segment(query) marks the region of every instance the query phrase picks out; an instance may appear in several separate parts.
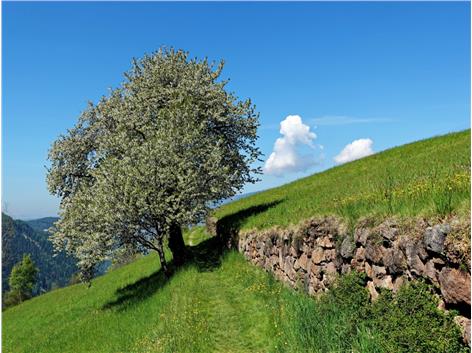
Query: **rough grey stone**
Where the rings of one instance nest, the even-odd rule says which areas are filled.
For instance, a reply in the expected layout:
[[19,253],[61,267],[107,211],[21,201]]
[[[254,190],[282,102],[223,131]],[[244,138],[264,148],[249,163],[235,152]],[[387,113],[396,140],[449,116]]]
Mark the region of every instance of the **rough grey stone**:
[[413,255],[413,256],[408,259],[407,259],[410,269],[411,273],[417,276],[421,276],[424,274],[425,270],[425,266],[418,255]]
[[386,249],[383,253],[383,263],[388,269],[390,274],[397,274],[401,273],[405,270],[406,266],[406,261],[405,257],[402,251],[397,247]]
[[336,250],[334,249],[328,249],[324,251],[325,262],[326,261],[334,261],[336,258]]
[[340,251],[341,256],[346,259],[349,259],[353,257],[354,252],[355,248],[355,244],[353,240],[348,236],[346,237],[345,237],[341,244]]
[[306,243],[304,243],[302,247],[302,253],[307,253],[307,254],[312,252],[313,249],[312,244]]
[[361,262],[365,260],[365,248],[361,247],[356,249],[354,259],[359,262]]
[[368,229],[364,228],[359,228],[355,230],[355,233],[354,238],[355,242],[361,245],[365,246],[367,242],[367,240],[370,234],[370,232]]
[[311,272],[313,277],[318,277],[316,278],[320,277],[320,275],[322,271],[322,266],[318,265],[312,265],[311,268]]
[[290,239],[290,234],[288,232],[284,232],[282,238],[285,243],[288,243]]
[[260,247],[257,252],[260,257],[264,257],[265,255],[264,247]]
[[322,247],[325,248],[334,248],[335,245],[330,236],[324,236],[317,239],[317,244]]
[[[295,270],[294,271],[293,267],[291,268],[287,271],[285,271],[286,274],[290,280],[290,281],[294,282],[297,278],[297,274]],[[292,284],[294,284],[293,282]]]
[[375,287],[379,288],[383,288],[391,290],[393,290],[394,286],[393,287],[392,277],[388,275],[381,278],[374,278],[373,280]]
[[296,256],[300,256],[303,245],[303,239],[299,238],[300,237],[295,237],[292,241],[292,247],[294,248],[296,255]]
[[436,265],[434,266],[437,266],[439,267],[445,265],[445,261],[443,259],[439,258],[434,258],[430,260]]
[[417,253],[421,260],[424,261],[428,259],[429,257],[428,252],[427,252],[425,247],[423,243],[421,241],[417,243],[416,248]]
[[341,268],[341,272],[342,274],[346,274],[351,272],[351,266],[348,264],[343,264]]
[[386,275],[386,271],[385,267],[381,266],[373,265],[372,268],[373,275],[377,278],[381,278],[385,276]]
[[425,268],[424,275],[429,278],[432,282],[437,284],[438,282],[437,276],[437,272],[435,268],[434,263],[431,259],[430,261],[429,261],[425,264]]
[[396,227],[396,223],[391,220],[389,220],[380,225],[379,230],[380,233],[383,238],[390,242],[392,242],[397,238],[398,230]]
[[329,262],[323,266],[323,272],[331,275],[337,273],[336,268],[333,262]]
[[393,292],[396,293],[399,291],[399,290],[403,285],[406,281],[404,277],[402,276],[398,277],[393,281]]
[[309,294],[313,295],[317,293],[323,289],[324,288],[323,284],[320,279],[319,279],[316,277],[310,277],[309,284]]
[[325,260],[325,256],[323,248],[317,247],[312,253],[311,257],[314,264],[319,264]]
[[365,249],[361,247],[362,248],[357,248],[353,259],[351,261],[351,266],[358,271],[362,271],[364,267],[365,257]]
[[367,277],[372,278],[374,277],[373,271],[371,265],[367,262],[365,262],[365,267],[364,265],[365,270],[364,270],[367,276]]
[[293,271],[293,258],[289,257],[291,256],[286,256],[284,262],[283,270],[287,275],[292,269]]
[[401,245],[405,253],[407,261],[407,264],[412,274],[418,276],[422,276],[425,270],[425,267],[418,254],[419,250],[419,246],[417,242],[412,239],[406,238],[402,241]]
[[434,253],[443,254],[445,249],[444,244],[447,235],[450,231],[450,226],[447,224],[442,224],[440,225],[436,225],[433,227],[428,227],[425,232],[423,238],[424,245],[426,246],[426,249]]
[[[343,236],[341,244],[335,249],[334,240],[337,230],[318,225],[313,228],[313,237],[300,232],[275,230],[271,233],[259,234],[255,232],[246,233],[238,238],[237,244],[240,251],[249,261],[273,273],[275,277],[291,286],[301,285],[309,294],[316,294],[327,290],[338,273],[344,274],[353,270],[365,272],[368,278],[367,290],[374,301],[378,296],[377,288],[386,288],[397,292],[403,283],[409,278],[426,277],[439,286],[444,308],[447,304],[470,305],[470,273],[457,269],[457,263],[452,264],[450,259],[444,255],[446,236],[451,230],[448,224],[426,228],[420,240],[403,236],[398,236],[395,224],[386,222],[375,228],[376,237],[370,237],[372,230],[368,228],[360,228],[356,230],[354,239]],[[466,318],[458,322],[463,329],[464,339],[470,342],[470,320]],[[365,243],[365,247],[358,245]]]
[[458,316],[454,317],[454,322],[460,327],[464,343],[465,343],[470,346],[471,344],[471,320],[463,316]]
[[343,259],[340,255],[335,253],[335,257],[333,261],[333,262],[335,266],[338,271],[338,272],[342,270],[341,269],[343,265]]
[[446,304],[444,300],[439,296],[438,297],[439,299],[437,307],[440,310],[445,311],[446,309]]
[[333,272],[335,273],[326,273],[323,275],[323,279],[322,282],[326,290],[327,289],[335,282],[336,277],[335,274],[337,273]]
[[284,257],[288,255],[289,253],[289,246],[286,244],[285,243],[282,247],[282,256]]
[[372,243],[373,242],[368,242],[365,249],[365,258],[370,261],[374,263],[381,263],[383,255],[383,249],[380,245]]
[[308,264],[308,258],[306,254],[304,253],[303,253],[298,260],[299,264],[302,269],[307,270]]
[[376,289],[374,284],[373,281],[369,281],[367,284],[367,287],[371,300],[374,301],[378,298],[379,294]]

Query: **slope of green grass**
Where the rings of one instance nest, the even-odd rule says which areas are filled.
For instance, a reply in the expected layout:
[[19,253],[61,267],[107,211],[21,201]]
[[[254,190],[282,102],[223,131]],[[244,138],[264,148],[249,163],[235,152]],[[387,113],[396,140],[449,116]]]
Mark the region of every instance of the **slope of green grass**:
[[94,280],[90,288],[83,284],[62,288],[33,299],[3,312],[3,352],[212,352],[263,352],[270,344],[270,314],[266,298],[248,290],[251,286],[266,282],[266,274],[248,264],[237,254],[231,254],[221,264],[216,258],[209,262],[210,255],[178,272],[167,281],[158,270],[157,256],[149,255]]
[[[453,323],[451,316],[446,316],[437,309],[433,298],[425,286],[408,287],[394,301],[388,292],[382,293],[377,304],[370,304],[360,276],[349,276],[339,279],[339,286],[316,300],[285,287],[260,269],[246,262],[240,254],[232,252],[220,256],[213,238],[194,247],[195,261],[166,280],[158,270],[158,261],[154,255],[147,256],[96,279],[91,287],[81,284],[56,290],[4,311],[2,323],[3,352],[90,352],[97,353],[114,352],[204,353],[219,352],[256,352],[260,353],[337,352],[469,352],[461,343],[459,330]],[[189,233],[204,234],[199,228]]]
[[337,215],[354,222],[359,218],[365,216],[409,216],[442,217],[453,213],[465,215],[470,211],[470,129],[401,146],[343,165],[328,170],[273,189],[258,193],[223,206],[215,211],[215,216],[232,225],[236,224],[243,229],[262,229],[277,225],[286,226],[314,216]]
[[[95,280],[90,288],[83,284],[62,288],[33,299],[3,312],[3,351],[8,352],[129,352],[155,351],[159,352],[174,351],[174,346],[189,352],[205,352],[209,349],[244,352],[256,351],[265,345],[267,320],[262,320],[260,325],[252,325],[241,312],[258,311],[258,307],[265,304],[255,295],[241,296],[246,282],[238,283],[239,275],[244,274],[256,284],[264,275],[237,257],[228,260],[218,270],[212,268],[220,262],[210,254],[167,280],[159,270],[157,257],[153,255],[146,256],[129,265],[121,267]],[[196,245],[208,236],[201,228],[196,228],[187,233],[187,243],[192,242]],[[235,342],[226,342],[233,336]],[[208,337],[211,330],[216,332]]]
[[[167,280],[160,271],[155,255],[149,255],[94,280],[90,288],[83,284],[62,288],[35,298],[5,311],[2,318],[3,352],[91,352],[95,353],[122,352],[177,352],[181,353],[240,352],[280,353],[317,352],[464,352],[471,351],[460,343],[460,334],[451,317],[439,311],[426,285],[408,285],[394,299],[388,291],[382,292],[377,303],[369,303],[362,277],[350,275],[340,279],[337,287],[315,300],[283,286],[262,270],[246,262],[240,254],[232,252],[221,255],[215,239],[206,239],[206,233],[198,227],[186,233],[188,243],[193,246],[194,260]],[[288,225],[316,215],[337,214],[352,220],[365,215],[442,216],[452,213],[467,213],[470,209],[470,130],[396,148],[229,204],[216,211],[217,216],[244,228],[263,228],[275,225]]]

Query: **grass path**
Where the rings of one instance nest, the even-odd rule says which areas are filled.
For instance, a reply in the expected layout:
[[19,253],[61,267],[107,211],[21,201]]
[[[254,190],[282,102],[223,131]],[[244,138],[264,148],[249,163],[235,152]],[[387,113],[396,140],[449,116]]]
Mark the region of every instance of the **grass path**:
[[[282,285],[273,281],[267,274],[248,264],[238,253],[228,253],[220,263],[217,254],[208,254],[206,247],[202,250],[196,247],[196,252],[201,251],[200,257],[205,259],[204,264],[197,261],[195,265],[179,272],[172,281],[173,292],[161,315],[167,319],[158,324],[136,347],[136,352],[190,352],[194,353],[217,352],[236,352],[240,353],[259,352],[270,352],[274,344],[272,334],[275,329],[275,316],[270,304],[271,291],[267,291],[268,287],[281,289]],[[187,234],[187,242],[192,238],[192,234]]]
[[196,263],[181,270],[166,282],[156,269],[157,261],[156,256],[148,256],[96,279],[90,289],[82,284],[60,289],[32,299],[3,313],[2,334],[4,352],[92,352],[97,353],[114,352],[190,352],[194,353],[227,352],[269,352],[274,321],[273,314],[268,305],[269,293],[262,294],[253,288],[264,288],[270,280],[267,274],[249,264],[237,253],[229,253],[220,263],[215,255],[216,264]]
[[195,246],[197,245],[203,241],[208,238],[208,234],[206,232],[205,228],[201,226],[195,226],[185,232],[185,241],[188,246]]
[[152,344],[145,346],[144,352],[152,352],[153,348],[162,348],[163,352],[244,352],[266,352],[270,344],[270,338],[269,333],[272,326],[271,314],[269,310],[260,310],[267,307],[264,299],[249,292],[250,287],[240,282],[240,278],[234,278],[228,281],[228,268],[235,265],[239,266],[239,259],[234,254],[229,256],[222,268],[211,272],[198,273],[193,270],[185,273],[181,279],[185,286],[186,296],[175,296],[165,311],[166,323],[159,325],[154,334],[155,342],[161,342],[161,347]]

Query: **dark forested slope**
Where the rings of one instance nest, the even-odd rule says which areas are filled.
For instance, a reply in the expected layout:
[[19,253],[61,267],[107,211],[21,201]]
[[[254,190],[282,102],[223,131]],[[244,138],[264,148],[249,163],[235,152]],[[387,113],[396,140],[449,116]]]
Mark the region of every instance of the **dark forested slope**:
[[32,228],[37,231],[48,231],[46,230],[53,226],[54,222],[55,222],[60,218],[56,217],[46,217],[42,218],[23,221],[26,223]]
[[53,286],[63,286],[67,284],[71,276],[76,270],[75,261],[70,257],[62,253],[54,256],[52,244],[48,239],[49,234],[45,231],[58,219],[51,217],[44,218],[37,220],[27,221],[15,220],[2,212],[2,277],[3,291],[8,290],[8,278],[14,264],[21,260],[23,254],[27,253],[31,254],[33,260],[39,270],[38,283],[35,294],[50,290]]

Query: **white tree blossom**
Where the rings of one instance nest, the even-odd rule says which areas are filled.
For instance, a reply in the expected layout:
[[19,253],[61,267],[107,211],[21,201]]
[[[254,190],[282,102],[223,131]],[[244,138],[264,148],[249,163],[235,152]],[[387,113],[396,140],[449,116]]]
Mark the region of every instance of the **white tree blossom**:
[[250,100],[241,101],[225,89],[227,81],[219,80],[223,66],[222,62],[216,67],[205,60],[189,59],[188,52],[162,49],[152,55],[134,61],[131,70],[125,74],[126,81],[95,105],[91,104],[81,116],[76,126],[54,143],[49,154],[51,165],[47,178],[50,192],[61,198],[60,220],[56,223],[52,239],[57,249],[65,249],[79,259],[79,265],[86,279],[90,278],[97,263],[113,256],[116,251],[125,246],[131,246],[140,251],[152,249],[158,251],[163,269],[167,269],[163,251],[163,240],[167,236],[175,260],[182,262],[185,253],[180,226],[201,221],[207,215],[209,203],[233,196],[247,183],[255,183],[259,168],[251,167],[261,154],[254,144],[257,138],[258,116]]

